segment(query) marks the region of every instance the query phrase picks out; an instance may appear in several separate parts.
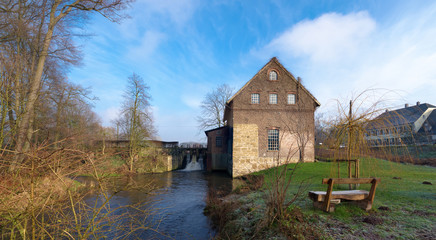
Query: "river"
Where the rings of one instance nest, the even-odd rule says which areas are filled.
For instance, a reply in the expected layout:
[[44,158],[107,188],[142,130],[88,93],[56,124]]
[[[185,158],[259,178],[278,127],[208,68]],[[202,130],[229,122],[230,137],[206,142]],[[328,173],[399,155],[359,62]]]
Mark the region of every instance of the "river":
[[[119,231],[120,227],[131,224],[132,219],[131,215],[134,215],[134,226],[144,226],[137,229],[126,239],[211,239],[216,233],[212,227],[208,217],[203,214],[207,192],[214,189],[226,192],[230,192],[232,187],[232,179],[225,173],[210,173],[203,171],[186,171],[180,170],[158,174],[145,174],[113,179],[114,184],[108,192],[117,192],[110,200],[108,205],[113,209],[124,206],[140,204],[137,209],[129,208],[115,211],[114,214],[123,214],[129,218],[123,217],[110,223],[110,227],[105,227],[105,235],[110,238],[114,238],[117,235],[126,234],[126,230]],[[100,195],[97,190],[85,197],[85,202],[92,206]],[[150,191],[148,186],[153,186],[154,190]],[[155,212],[150,214],[147,210],[155,210]]]

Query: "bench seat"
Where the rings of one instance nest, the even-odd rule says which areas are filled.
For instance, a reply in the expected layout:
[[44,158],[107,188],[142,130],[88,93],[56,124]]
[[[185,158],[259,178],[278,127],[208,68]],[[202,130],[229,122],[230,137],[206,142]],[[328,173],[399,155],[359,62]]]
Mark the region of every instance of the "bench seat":
[[[331,195],[331,199],[356,200],[362,200],[366,199],[369,195],[369,191],[363,190],[345,190],[343,191],[332,191]],[[314,201],[319,201],[323,202],[327,193],[326,191],[310,191],[309,193],[309,197]]]

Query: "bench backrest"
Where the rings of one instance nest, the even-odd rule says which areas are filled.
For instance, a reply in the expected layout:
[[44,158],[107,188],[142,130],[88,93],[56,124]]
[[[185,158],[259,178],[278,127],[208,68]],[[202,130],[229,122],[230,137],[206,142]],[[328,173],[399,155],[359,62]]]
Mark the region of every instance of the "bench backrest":
[[374,181],[378,183],[379,181],[380,183],[380,178],[324,178],[322,181],[323,184],[329,184],[329,180],[331,179],[334,184],[370,184],[374,183]]

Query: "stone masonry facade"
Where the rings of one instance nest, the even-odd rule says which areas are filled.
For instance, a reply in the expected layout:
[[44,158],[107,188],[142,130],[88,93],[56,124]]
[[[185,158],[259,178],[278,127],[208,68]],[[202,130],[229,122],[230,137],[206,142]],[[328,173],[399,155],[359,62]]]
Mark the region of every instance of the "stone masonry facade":
[[[227,152],[229,161],[227,170],[232,177],[236,177],[287,163],[301,161],[309,162],[314,160],[314,112],[320,104],[302,84],[300,80],[296,78],[282,66],[276,58],[272,58],[252,79],[248,82],[227,102],[224,117],[229,134]],[[277,132],[278,137],[271,137],[271,132]],[[208,137],[208,142],[213,140]]]

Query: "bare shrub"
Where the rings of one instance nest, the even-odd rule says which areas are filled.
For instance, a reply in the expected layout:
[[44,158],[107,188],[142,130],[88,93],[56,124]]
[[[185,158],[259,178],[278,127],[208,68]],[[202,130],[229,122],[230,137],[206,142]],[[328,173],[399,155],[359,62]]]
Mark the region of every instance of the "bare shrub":
[[213,226],[221,231],[224,227],[231,219],[231,214],[238,206],[237,202],[231,201],[224,201],[222,198],[224,194],[214,189],[210,189],[207,194],[206,201],[206,206],[204,210],[204,213],[209,216],[213,223]]
[[[2,184],[0,188],[0,233],[2,238],[25,238],[56,239],[63,238],[74,239],[102,238],[109,235],[106,231],[110,230],[111,238],[119,238],[136,235],[137,230],[154,229],[155,223],[149,220],[154,214],[154,203],[147,200],[137,204],[133,204],[117,207],[111,207],[110,200],[126,187],[122,187],[114,190],[104,176],[100,173],[98,163],[103,161],[92,152],[86,152],[79,150],[74,146],[66,147],[62,149],[54,149],[48,145],[31,148],[24,161],[20,164],[15,172],[7,171],[9,160],[13,157],[13,153],[2,155],[0,169],[2,173]],[[95,182],[95,188],[89,189],[74,180],[73,176],[83,170],[90,171]],[[98,196],[93,202],[85,201],[91,190]],[[142,191],[151,191],[153,186],[146,186]]]
[[279,222],[279,227],[282,233],[289,239],[323,239],[322,231],[311,223],[310,219],[302,212],[300,208],[296,207],[292,207],[286,209],[284,217]]

